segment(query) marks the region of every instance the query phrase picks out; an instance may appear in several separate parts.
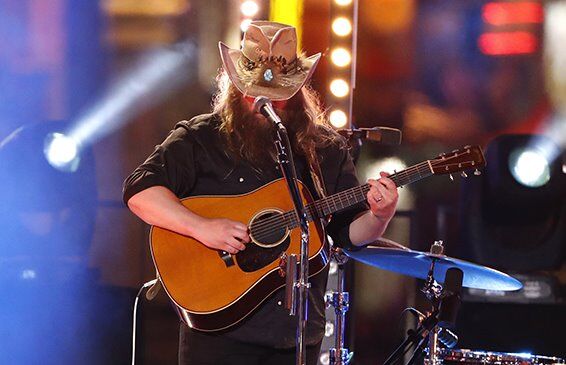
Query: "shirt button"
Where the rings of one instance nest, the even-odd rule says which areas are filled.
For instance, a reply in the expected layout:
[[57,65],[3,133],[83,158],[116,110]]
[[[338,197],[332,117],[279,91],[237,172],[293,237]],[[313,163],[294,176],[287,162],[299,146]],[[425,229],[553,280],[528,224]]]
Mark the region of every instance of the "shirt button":
[[277,304],[279,306],[281,306],[282,305],[282,301],[278,301]]
[[242,177],[240,177],[239,180],[240,183],[244,182],[244,178]]

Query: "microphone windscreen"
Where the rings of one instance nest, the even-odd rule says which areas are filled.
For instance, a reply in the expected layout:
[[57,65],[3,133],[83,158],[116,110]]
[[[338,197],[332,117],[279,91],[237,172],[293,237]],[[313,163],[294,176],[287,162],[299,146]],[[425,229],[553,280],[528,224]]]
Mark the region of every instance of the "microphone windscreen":
[[401,130],[393,128],[381,127],[382,133],[382,143],[388,145],[397,145],[401,144],[402,134]]
[[461,292],[463,281],[463,271],[456,267],[450,267],[446,272],[444,283],[444,291],[454,293],[460,294]]
[[257,96],[254,101],[254,105],[253,103],[255,113],[256,112],[259,113],[261,112],[261,108],[266,105],[271,105],[271,100],[268,98],[264,96]]
[[455,329],[456,325],[455,324],[461,301],[461,292],[463,280],[463,270],[456,268],[449,268],[446,273],[444,285],[444,291],[439,308],[438,321],[439,319],[438,325],[444,328]]
[[366,138],[373,141],[388,145],[398,145],[401,143],[401,139],[402,135],[401,130],[395,128],[383,127],[376,127],[372,128],[362,128],[361,130],[366,131]]

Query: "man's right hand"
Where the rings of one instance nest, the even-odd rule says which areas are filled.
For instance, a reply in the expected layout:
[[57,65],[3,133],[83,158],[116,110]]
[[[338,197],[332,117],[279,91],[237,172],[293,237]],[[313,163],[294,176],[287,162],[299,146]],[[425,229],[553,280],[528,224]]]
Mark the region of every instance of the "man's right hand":
[[250,238],[248,232],[248,228],[244,223],[222,218],[214,219],[204,218],[198,225],[194,237],[196,239],[206,246],[212,249],[225,251],[234,254],[245,249],[246,248],[245,243],[250,243]]

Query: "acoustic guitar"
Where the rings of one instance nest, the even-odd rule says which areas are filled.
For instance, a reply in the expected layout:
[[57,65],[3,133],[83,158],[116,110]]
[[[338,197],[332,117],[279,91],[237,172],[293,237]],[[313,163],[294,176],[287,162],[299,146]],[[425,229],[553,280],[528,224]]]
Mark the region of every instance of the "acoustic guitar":
[[[168,295],[187,324],[193,328],[204,331],[214,331],[227,328],[239,322],[248,315],[271,294],[285,284],[285,255],[295,254],[300,258],[300,231],[296,214],[284,179],[278,179],[246,194],[231,196],[198,196],[182,199],[182,204],[196,214],[210,218],[224,218],[247,223],[251,240],[244,250],[234,255],[211,249],[194,239],[156,226],[151,226],[150,237],[151,253],[158,274]],[[307,213],[310,234],[309,249],[309,277],[323,270],[328,261],[322,218],[365,201],[369,187],[367,183],[315,201],[303,183],[299,182],[299,188]],[[414,182],[435,174],[449,174],[472,169],[476,170],[486,165],[481,149],[477,146],[467,146],[462,149],[422,162],[390,176],[398,187]]]

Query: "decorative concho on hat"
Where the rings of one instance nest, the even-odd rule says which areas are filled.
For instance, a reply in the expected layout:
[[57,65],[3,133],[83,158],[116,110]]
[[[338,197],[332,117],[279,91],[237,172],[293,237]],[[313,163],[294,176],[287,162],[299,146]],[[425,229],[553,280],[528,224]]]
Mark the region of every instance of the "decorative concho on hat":
[[242,44],[240,50],[230,48],[220,41],[219,46],[223,66],[233,84],[245,95],[250,97],[265,96],[275,101],[291,99],[310,78],[321,56],[320,52],[310,57],[297,56],[297,39],[295,27],[279,23],[267,21],[252,21],[243,37]]

